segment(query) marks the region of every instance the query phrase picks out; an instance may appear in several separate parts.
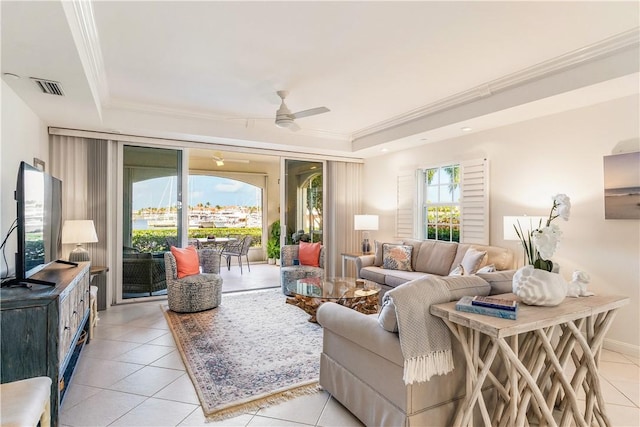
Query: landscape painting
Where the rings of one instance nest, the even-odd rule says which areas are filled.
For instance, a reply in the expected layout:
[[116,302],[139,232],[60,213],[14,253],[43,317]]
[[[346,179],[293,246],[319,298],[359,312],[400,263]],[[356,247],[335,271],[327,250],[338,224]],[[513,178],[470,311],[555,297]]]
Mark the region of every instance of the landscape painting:
[[604,157],[604,188],[605,210],[605,219],[640,219],[640,152],[613,155]]

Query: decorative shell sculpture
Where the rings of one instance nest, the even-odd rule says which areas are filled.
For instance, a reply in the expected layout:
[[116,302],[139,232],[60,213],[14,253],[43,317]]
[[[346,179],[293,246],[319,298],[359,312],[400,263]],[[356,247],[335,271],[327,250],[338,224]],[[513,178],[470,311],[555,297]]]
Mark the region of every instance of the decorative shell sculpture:
[[530,265],[519,269],[514,275],[513,280],[513,293],[519,297],[525,304],[541,306],[555,306],[560,304],[567,295],[568,286],[566,282],[560,274],[549,272],[545,270],[537,269]]

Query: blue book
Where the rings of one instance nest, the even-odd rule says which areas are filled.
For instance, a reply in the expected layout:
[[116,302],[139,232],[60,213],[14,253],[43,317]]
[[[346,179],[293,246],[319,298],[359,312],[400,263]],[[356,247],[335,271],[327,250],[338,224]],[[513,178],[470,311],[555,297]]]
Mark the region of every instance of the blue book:
[[463,296],[456,304],[456,310],[466,312],[473,313],[507,319],[516,320],[517,318],[517,306],[515,311],[494,308],[476,305],[472,304],[473,296]]
[[502,298],[493,297],[489,296],[474,296],[472,300],[472,305],[482,306],[512,311],[516,311],[518,304],[518,302],[514,300],[510,300]]

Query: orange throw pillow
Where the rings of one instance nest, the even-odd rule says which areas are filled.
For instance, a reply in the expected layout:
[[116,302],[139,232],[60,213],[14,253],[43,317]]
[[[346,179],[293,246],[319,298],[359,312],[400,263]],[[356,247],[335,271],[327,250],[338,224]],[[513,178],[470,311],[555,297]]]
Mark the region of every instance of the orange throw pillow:
[[189,246],[183,249],[171,246],[170,250],[176,260],[177,272],[177,277],[180,278],[200,273],[199,266],[199,260],[198,253],[195,247]]
[[314,243],[300,242],[299,247],[299,257],[300,265],[305,265],[310,266],[319,267],[319,258],[321,247],[321,242]]

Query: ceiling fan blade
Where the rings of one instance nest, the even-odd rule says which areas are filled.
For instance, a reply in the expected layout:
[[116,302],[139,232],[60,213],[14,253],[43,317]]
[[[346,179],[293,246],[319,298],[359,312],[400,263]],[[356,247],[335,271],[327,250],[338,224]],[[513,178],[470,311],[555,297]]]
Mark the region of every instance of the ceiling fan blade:
[[319,107],[301,111],[293,114],[291,115],[296,119],[306,117],[319,114],[325,113],[330,111],[328,108],[323,106],[324,107]]
[[299,125],[298,125],[294,122],[288,126],[288,129],[294,132],[296,132],[300,130],[301,129]]

